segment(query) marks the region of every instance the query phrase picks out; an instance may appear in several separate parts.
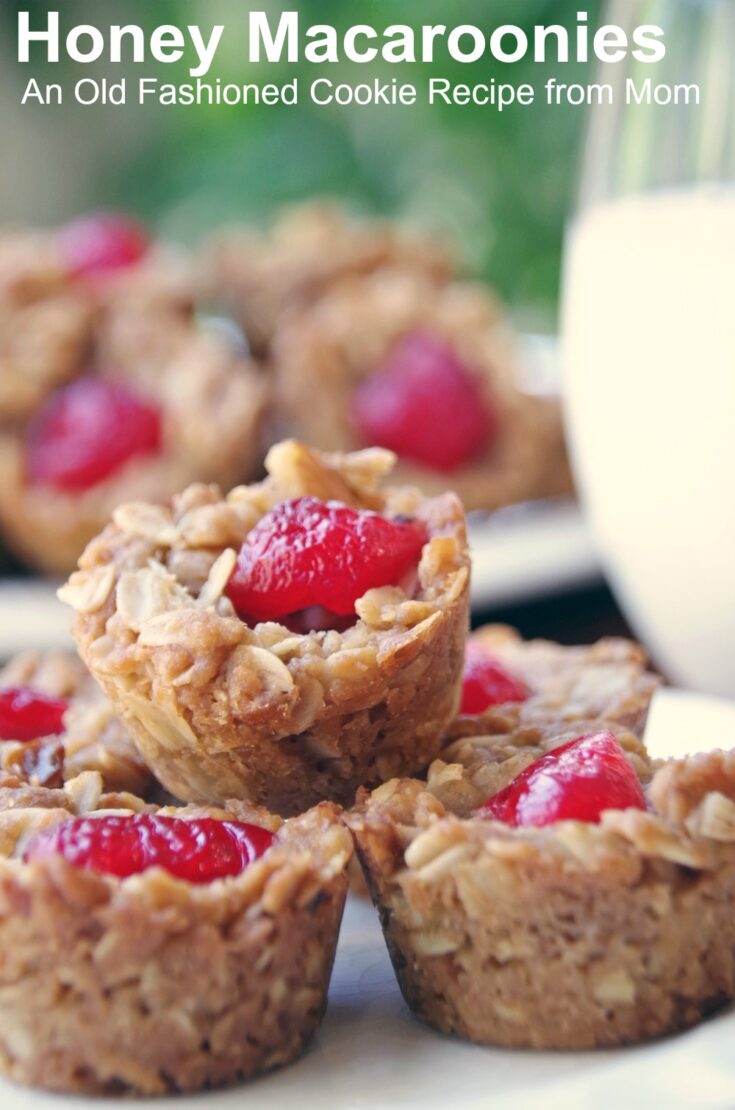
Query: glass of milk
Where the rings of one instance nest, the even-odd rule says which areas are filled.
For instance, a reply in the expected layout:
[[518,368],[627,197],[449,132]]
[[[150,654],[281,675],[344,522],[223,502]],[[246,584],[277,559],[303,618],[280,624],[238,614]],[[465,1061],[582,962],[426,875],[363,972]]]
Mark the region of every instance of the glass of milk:
[[[569,229],[565,261],[562,332],[568,428],[579,487],[608,575],[628,618],[667,676],[679,684],[735,697],[735,0],[663,0],[632,3],[622,0],[609,6],[608,21],[628,27],[649,21],[666,29],[667,56],[657,65],[609,64],[597,79],[614,85],[614,104],[591,109],[578,212]],[[664,89],[697,84],[700,101],[626,104],[626,82],[633,80],[638,90],[647,77]]]

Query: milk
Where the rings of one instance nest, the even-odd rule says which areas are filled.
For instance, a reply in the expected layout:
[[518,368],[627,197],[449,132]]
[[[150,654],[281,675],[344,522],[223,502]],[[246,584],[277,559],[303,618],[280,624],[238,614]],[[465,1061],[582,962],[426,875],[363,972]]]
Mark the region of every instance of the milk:
[[566,406],[573,455],[581,493],[611,581],[630,619],[670,678],[709,692],[735,696],[735,187],[685,189],[621,199],[587,209],[570,230],[565,267],[563,330]]

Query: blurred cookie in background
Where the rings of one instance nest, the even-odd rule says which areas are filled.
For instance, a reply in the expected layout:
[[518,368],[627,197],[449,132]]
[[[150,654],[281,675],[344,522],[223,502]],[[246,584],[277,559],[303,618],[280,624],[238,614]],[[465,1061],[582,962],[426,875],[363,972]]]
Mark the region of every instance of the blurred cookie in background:
[[395,266],[347,277],[310,305],[291,313],[274,338],[272,359],[276,412],[282,434],[291,434],[327,450],[347,451],[370,444],[388,448],[398,454],[397,480],[437,494],[451,488],[458,493],[468,510],[492,510],[508,504],[571,492],[572,484],[564,443],[560,407],[556,399],[523,393],[516,341],[503,310],[491,291],[477,283],[439,283],[423,270]]
[[12,232],[0,240],[0,349],[6,386],[0,394],[0,529],[8,547],[27,563],[46,573],[64,574],[72,568],[87,542],[99,531],[119,503],[130,500],[164,500],[193,480],[231,485],[254,476],[262,460],[261,422],[267,398],[263,376],[234,340],[196,315],[201,295],[193,261],[152,243],[146,231],[126,218],[103,214],[80,218],[58,232]]

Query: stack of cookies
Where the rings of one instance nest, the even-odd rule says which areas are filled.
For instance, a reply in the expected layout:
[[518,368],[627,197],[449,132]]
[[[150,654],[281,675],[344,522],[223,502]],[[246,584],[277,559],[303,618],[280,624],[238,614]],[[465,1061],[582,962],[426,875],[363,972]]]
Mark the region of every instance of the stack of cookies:
[[58,656],[20,656],[0,676],[0,1068],[16,1081],[55,1090],[150,1095],[232,1083],[296,1059],[322,1018],[355,845],[406,1002],[427,1025],[483,1044],[564,1049],[631,1043],[686,1027],[735,995],[735,754],[718,752],[663,764],[652,762],[641,739],[656,681],[638,647],[615,639],[578,649],[522,640],[508,628],[492,627],[468,637],[469,561],[464,510],[454,493],[433,497],[390,479],[395,457],[382,448],[328,455],[291,439],[269,450],[266,479],[223,495],[215,485],[191,485],[166,504],[138,501],[119,505],[62,590],[82,662]]
[[223,233],[196,255],[172,252],[135,222],[110,214],[87,217],[50,233],[18,231],[0,236],[0,533],[18,557],[44,572],[70,576],[59,595],[71,608],[78,656],[31,654],[12,659],[0,676],[0,1069],[11,1080],[56,1091],[155,1095],[230,1084],[288,1063],[301,1054],[322,1020],[345,900],[359,858],[407,1004],[428,1026],[484,1044],[564,1049],[630,1043],[684,1028],[735,995],[735,754],[720,752],[662,765],[651,760],[641,739],[656,680],[639,647],[616,639],[577,649],[523,640],[509,628],[491,627],[468,637],[470,566],[465,513],[571,490],[557,401],[524,392],[513,335],[491,291],[462,277],[443,244],[390,223],[356,220],[320,204],[286,214],[267,234]]

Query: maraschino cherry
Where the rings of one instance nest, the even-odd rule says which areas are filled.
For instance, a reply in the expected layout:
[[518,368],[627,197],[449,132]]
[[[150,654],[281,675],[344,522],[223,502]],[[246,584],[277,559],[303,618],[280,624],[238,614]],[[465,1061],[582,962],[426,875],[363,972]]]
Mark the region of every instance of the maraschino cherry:
[[477,812],[478,816],[494,819],[515,827],[527,826],[542,827],[564,820],[599,823],[602,812],[609,809],[647,808],[644,794],[639,781],[619,742],[611,732],[605,730],[581,736],[552,750],[521,772],[509,785],[489,799]]
[[204,883],[239,874],[268,849],[274,838],[272,833],[256,825],[205,818],[191,820],[159,815],[140,814],[73,818],[41,831],[29,842],[23,857],[26,863],[59,855],[78,868],[124,878],[157,866],[174,876],[192,883]]
[[508,670],[480,643],[471,639],[466,643],[461,708],[461,714],[475,716],[481,714],[491,707],[511,703],[525,702],[529,695],[529,690],[526,684]]
[[76,493],[92,488],[116,473],[134,457],[159,453],[162,441],[162,417],[159,409],[126,386],[94,377],[83,377],[53,394],[39,412],[28,432],[26,463],[28,481],[34,485],[46,485],[63,492]]
[[0,688],[0,741],[12,740],[26,742],[53,735],[59,735],[64,732],[64,716],[69,706],[65,700],[52,697],[27,687]]
[[240,616],[248,622],[275,620],[317,607],[339,617],[354,616],[356,601],[371,588],[398,583],[417,566],[427,535],[425,527],[418,521],[391,520],[374,512],[357,510],[337,501],[321,501],[313,497],[305,496],[282,502],[264,516],[245,538],[226,591]]
[[443,473],[456,471],[492,446],[499,430],[499,418],[487,390],[446,341],[428,333],[417,332],[404,337],[393,350],[386,364],[365,380],[356,390],[353,400],[353,419],[364,444],[376,444],[394,451],[398,456]]

